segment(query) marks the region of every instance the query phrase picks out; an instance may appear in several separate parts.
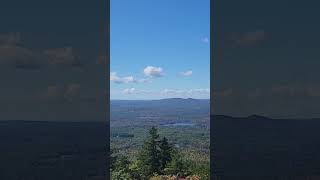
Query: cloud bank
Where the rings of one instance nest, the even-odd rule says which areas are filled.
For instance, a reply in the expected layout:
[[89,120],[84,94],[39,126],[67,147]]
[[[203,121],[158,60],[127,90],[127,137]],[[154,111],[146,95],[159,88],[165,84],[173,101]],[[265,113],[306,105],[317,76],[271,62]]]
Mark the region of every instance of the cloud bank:
[[121,93],[125,95],[131,95],[129,96],[136,95],[140,95],[144,96],[144,95],[148,94],[148,96],[152,96],[166,98],[176,97],[187,98],[193,98],[191,97],[200,98],[209,98],[210,96],[210,89],[208,88],[190,89],[186,90],[178,89],[165,89],[157,91],[150,91],[140,90],[133,88],[127,88],[123,90],[122,91]]
[[137,79],[132,76],[128,76],[122,77],[118,76],[116,72],[111,72],[110,75],[110,81],[118,84],[122,84],[137,83],[146,83],[150,81],[149,79]]
[[41,68],[52,66],[58,66],[77,67],[82,66],[79,60],[72,47],[62,47],[43,50],[38,50],[26,47],[24,47],[22,42],[20,33],[8,33],[6,34],[0,34],[0,64],[9,67],[17,69],[32,70],[37,70]]

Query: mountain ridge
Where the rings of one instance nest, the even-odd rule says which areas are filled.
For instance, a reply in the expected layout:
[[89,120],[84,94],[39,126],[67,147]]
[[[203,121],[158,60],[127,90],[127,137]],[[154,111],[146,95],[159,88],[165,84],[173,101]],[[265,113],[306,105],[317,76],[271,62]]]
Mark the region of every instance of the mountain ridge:
[[189,101],[201,101],[205,100],[206,101],[210,101],[210,99],[204,99],[188,98],[165,98],[161,99],[111,99],[110,102],[113,101],[167,101],[174,100]]

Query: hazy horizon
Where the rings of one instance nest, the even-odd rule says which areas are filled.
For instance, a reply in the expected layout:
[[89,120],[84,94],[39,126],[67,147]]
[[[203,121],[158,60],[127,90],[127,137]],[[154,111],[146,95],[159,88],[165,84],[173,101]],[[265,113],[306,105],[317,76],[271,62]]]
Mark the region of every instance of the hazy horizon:
[[204,99],[198,98],[162,98],[158,99],[110,99],[110,101],[119,100],[129,101],[133,100],[132,101],[136,100],[140,101],[139,100],[143,101],[154,100],[160,100],[175,99],[190,100],[190,99],[195,100],[210,100],[210,98],[202,98]]

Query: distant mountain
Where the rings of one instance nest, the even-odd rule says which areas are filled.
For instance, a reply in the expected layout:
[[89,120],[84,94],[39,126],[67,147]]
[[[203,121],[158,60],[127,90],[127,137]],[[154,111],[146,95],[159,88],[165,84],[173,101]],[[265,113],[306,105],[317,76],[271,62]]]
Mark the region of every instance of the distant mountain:
[[250,115],[246,117],[237,117],[225,115],[212,115],[211,117],[214,119],[239,119],[254,120],[271,120],[273,119],[265,116],[253,114],[254,115]]
[[117,100],[119,99],[110,100],[110,102],[188,102],[192,101],[195,102],[199,101],[206,102],[210,102],[210,99],[202,99],[186,98],[166,98],[164,99],[148,100]]
[[205,106],[209,108],[210,106],[210,100],[208,99],[194,99],[190,98],[186,99],[180,98],[167,98],[169,99],[151,100],[112,100],[110,101],[111,107],[121,105],[121,106],[125,106],[136,107],[136,108],[141,107],[147,107],[145,108],[154,107],[164,107],[162,108],[170,107],[174,107],[178,108],[185,107],[190,107]]
[[245,117],[236,117],[221,115],[212,115],[210,123],[212,125],[211,132],[214,139],[215,155],[215,162],[216,166],[215,173],[224,175],[225,174],[231,177],[245,177],[249,176],[253,178],[242,178],[245,179],[273,179],[269,177],[282,176],[286,178],[276,178],[278,179],[285,179],[294,173],[301,175],[310,175],[315,172],[320,172],[318,163],[320,159],[318,151],[320,148],[319,138],[320,140],[320,119],[309,119],[305,118],[297,119],[270,118],[256,114]]
[[190,121],[195,122],[199,124],[205,124],[209,122],[210,106],[210,99],[195,99],[169,98],[171,99],[149,100],[110,100],[111,122],[111,126],[139,125],[146,124],[157,124],[170,123]]
[[210,100],[208,99],[201,99],[185,98],[187,99],[183,98],[166,98],[168,99],[153,100],[154,101],[158,102],[162,103],[160,102],[169,103],[210,103]]
[[288,120],[292,121],[297,120],[303,120],[316,121],[320,121],[320,118],[273,118],[265,116],[254,114],[251,115],[242,117],[226,115],[211,115],[210,117],[213,119],[217,119],[222,120],[222,119],[245,120],[257,120],[276,121],[283,120],[281,121]]
[[210,99],[201,99],[187,98],[167,98],[158,100],[156,101],[210,101]]
[[185,109],[192,110],[200,109],[204,110],[204,109],[209,112],[210,110],[210,100],[206,99],[191,99],[173,98],[169,98],[171,99],[150,100],[112,100],[110,101],[111,109],[124,108],[135,108],[154,109],[158,109],[156,110],[165,109],[169,110],[180,109]]
[[257,120],[261,120],[264,119],[262,120],[272,119],[264,116],[254,114],[249,116],[248,115],[247,119]]

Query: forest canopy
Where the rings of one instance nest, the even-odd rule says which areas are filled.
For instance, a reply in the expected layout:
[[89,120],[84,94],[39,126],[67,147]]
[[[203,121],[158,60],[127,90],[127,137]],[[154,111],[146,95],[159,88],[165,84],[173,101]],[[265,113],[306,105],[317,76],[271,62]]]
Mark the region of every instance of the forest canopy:
[[150,180],[171,179],[177,179],[177,178],[194,180],[198,179],[205,180],[209,180],[209,176],[210,168],[209,163],[198,162],[192,161],[187,158],[188,154],[184,154],[180,153],[178,149],[173,146],[166,137],[160,137],[156,128],[152,127],[149,131],[148,135],[145,140],[143,147],[139,150],[137,158],[131,161],[124,155],[120,155],[112,156],[111,168],[112,180],[145,180],[152,179]]

